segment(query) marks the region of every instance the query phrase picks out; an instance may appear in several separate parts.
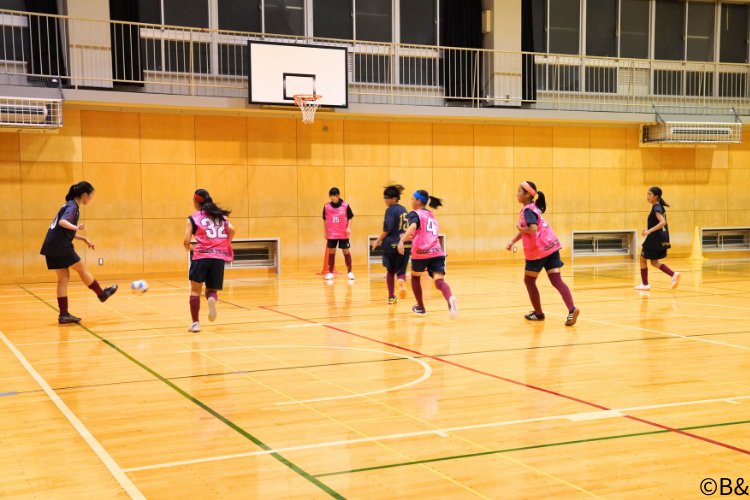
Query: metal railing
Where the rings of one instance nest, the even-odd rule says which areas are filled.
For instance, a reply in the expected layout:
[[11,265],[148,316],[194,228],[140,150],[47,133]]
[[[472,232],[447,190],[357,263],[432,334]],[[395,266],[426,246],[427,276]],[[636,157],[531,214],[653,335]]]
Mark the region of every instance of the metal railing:
[[347,47],[348,55],[349,101],[356,103],[369,103],[482,107],[501,106],[549,109],[625,112],[649,112],[654,105],[680,113],[717,114],[734,107],[740,115],[750,115],[750,64],[682,62],[530,53],[311,38],[86,19],[0,10],[0,84],[23,85],[28,76],[59,79],[66,88],[101,88],[124,87],[138,92],[246,98],[248,81],[247,41],[255,40],[297,44]]

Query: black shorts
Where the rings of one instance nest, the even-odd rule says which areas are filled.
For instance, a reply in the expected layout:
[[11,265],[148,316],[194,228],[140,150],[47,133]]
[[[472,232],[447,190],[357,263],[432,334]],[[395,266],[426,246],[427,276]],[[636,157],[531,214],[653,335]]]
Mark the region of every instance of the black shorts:
[[405,247],[405,252],[403,256],[397,252],[384,252],[382,255],[382,262],[384,267],[386,267],[388,274],[405,275],[410,256],[410,249]]
[[547,271],[554,269],[562,268],[564,264],[561,259],[559,250],[541,259],[533,260],[526,260],[525,270],[527,271],[539,273],[544,269]]
[[72,254],[61,256],[45,256],[48,269],[51,270],[62,269],[66,269],[77,263],[81,260],[79,256],[74,252]]
[[641,256],[648,260],[658,260],[663,259],[667,257],[667,249],[652,249],[642,248]]
[[346,249],[350,248],[350,242],[348,238],[346,239],[328,239],[327,247],[330,249],[335,249],[337,245],[341,249]]
[[207,258],[192,260],[189,275],[189,279],[194,282],[199,283],[205,283],[206,288],[210,289],[223,290],[223,284],[225,261],[221,259]]
[[431,278],[435,272],[445,274],[445,256],[442,257],[436,257],[424,259],[412,259],[412,272],[422,273],[426,270]]

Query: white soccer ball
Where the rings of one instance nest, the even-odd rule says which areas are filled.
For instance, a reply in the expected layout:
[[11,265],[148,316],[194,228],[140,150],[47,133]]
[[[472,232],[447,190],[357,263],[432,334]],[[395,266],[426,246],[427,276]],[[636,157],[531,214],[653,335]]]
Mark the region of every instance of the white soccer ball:
[[147,282],[144,280],[138,280],[131,283],[131,291],[134,293],[143,293],[147,292],[149,287]]

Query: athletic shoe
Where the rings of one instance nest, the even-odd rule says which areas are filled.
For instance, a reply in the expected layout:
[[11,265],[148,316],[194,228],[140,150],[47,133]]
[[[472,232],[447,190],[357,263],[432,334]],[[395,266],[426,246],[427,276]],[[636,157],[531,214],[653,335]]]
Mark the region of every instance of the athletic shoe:
[[530,321],[542,321],[545,319],[545,315],[543,313],[538,315],[535,311],[531,311],[530,313],[524,316],[524,318]]
[[451,296],[449,300],[449,307],[450,317],[451,319],[455,319],[457,317],[458,313],[457,300],[455,296]]
[[390,305],[396,305],[398,302],[398,298],[394,296],[388,299],[388,301]]
[[398,295],[400,299],[405,299],[407,295],[407,291],[406,289],[404,280],[398,278],[397,282],[399,287]]
[[77,323],[81,321],[81,318],[76,317],[68,313],[64,314],[59,315],[58,320],[59,324]]
[[348,275],[348,279],[350,280],[354,280],[355,278],[354,274],[351,272],[349,272]]
[[324,279],[327,280],[333,280],[334,278],[334,274],[329,272],[330,273],[326,274]]
[[580,311],[578,308],[575,308],[571,311],[570,311],[566,321],[565,326],[572,326],[576,324]]
[[201,331],[199,322],[194,322],[188,329],[189,332],[192,332],[196,333]]
[[646,285],[642,284],[637,286],[633,289],[640,291],[648,291],[651,289],[650,285]]
[[104,302],[118,290],[118,285],[114,285],[104,289],[102,295],[97,296],[102,303]]
[[420,315],[424,315],[426,314],[426,310],[422,308],[421,308],[417,305],[416,305],[412,307],[412,311],[416,314]]
[[208,298],[207,303],[208,301],[208,319],[210,322],[214,322],[217,316],[216,304],[216,300],[213,296]]
[[672,289],[676,289],[679,286],[681,274],[679,272],[675,272],[672,278]]

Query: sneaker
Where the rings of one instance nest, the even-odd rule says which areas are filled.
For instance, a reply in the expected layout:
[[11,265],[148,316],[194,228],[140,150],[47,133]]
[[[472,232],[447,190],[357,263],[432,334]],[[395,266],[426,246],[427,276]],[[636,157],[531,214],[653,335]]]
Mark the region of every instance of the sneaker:
[[355,278],[354,274],[350,271],[348,274],[348,279],[350,280],[354,280]]
[[566,321],[565,326],[572,326],[576,324],[580,311],[578,308],[575,308],[571,311],[570,311]]
[[104,302],[118,290],[118,285],[114,285],[104,289],[102,295],[97,296],[102,303]]
[[199,322],[194,322],[188,329],[189,332],[192,332],[196,333],[201,331]]
[[416,305],[412,307],[412,311],[416,314],[420,315],[424,315],[426,314],[426,310],[422,308],[421,308],[417,305]]
[[58,319],[58,323],[60,324],[77,323],[81,321],[81,318],[76,317],[68,313],[64,314],[59,315]]
[[398,278],[397,283],[399,287],[398,295],[400,299],[405,299],[407,295],[407,291],[406,289],[404,280]]
[[633,289],[640,291],[648,291],[651,289],[650,285],[646,285],[642,284],[637,286]]
[[334,278],[334,274],[329,272],[330,273],[326,274],[324,279],[327,280],[333,280]]
[[539,314],[534,311],[531,311],[530,313],[524,316],[524,318],[530,321],[542,321],[545,319],[545,315],[543,313]]
[[451,319],[455,319],[457,317],[458,313],[457,300],[455,296],[451,296],[449,300],[449,307],[450,317]]
[[672,278],[672,289],[676,289],[679,286],[681,275],[679,272],[675,272]]
[[210,322],[214,322],[217,316],[216,301],[215,297],[211,297],[207,299],[208,305],[208,319]]
[[398,302],[398,298],[394,296],[388,299],[388,301],[390,305],[396,305]]

